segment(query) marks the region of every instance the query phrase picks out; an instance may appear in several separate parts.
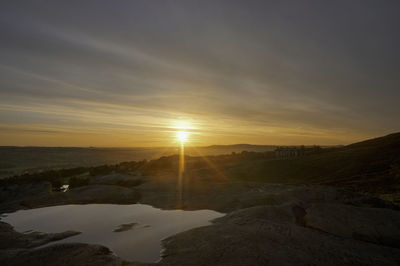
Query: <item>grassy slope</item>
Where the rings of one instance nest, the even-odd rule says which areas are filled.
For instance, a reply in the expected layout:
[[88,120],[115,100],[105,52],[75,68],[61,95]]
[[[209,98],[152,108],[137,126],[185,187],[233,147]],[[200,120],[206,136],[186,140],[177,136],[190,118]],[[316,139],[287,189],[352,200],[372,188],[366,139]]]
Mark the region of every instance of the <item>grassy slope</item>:
[[261,160],[254,162],[250,162],[234,167],[229,170],[229,176],[246,180],[279,183],[313,183],[326,184],[343,187],[350,188],[357,191],[365,192],[369,192],[373,194],[396,194],[400,189],[399,181],[400,179],[400,133],[397,133],[353,144],[340,148],[326,150],[322,153],[312,154],[296,158],[286,159]]

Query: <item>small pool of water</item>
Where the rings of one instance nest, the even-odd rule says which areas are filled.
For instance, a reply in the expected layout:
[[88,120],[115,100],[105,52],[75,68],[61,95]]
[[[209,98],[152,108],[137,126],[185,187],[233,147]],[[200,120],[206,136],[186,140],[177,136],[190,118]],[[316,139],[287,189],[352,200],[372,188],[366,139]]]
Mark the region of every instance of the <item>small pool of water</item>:
[[126,205],[104,204],[91,204],[87,205],[65,205],[26,210],[22,210],[2,216],[1,220],[10,224],[19,232],[26,232],[31,230],[49,233],[57,233],[69,230],[83,232],[81,234],[51,243],[67,243],[76,242],[105,245],[123,259],[131,261],[148,262],[157,262],[160,258],[160,253],[162,249],[161,240],[174,234],[194,228],[211,224],[210,221],[225,214],[210,210],[185,211],[181,210],[161,210],[148,205],[140,204]]

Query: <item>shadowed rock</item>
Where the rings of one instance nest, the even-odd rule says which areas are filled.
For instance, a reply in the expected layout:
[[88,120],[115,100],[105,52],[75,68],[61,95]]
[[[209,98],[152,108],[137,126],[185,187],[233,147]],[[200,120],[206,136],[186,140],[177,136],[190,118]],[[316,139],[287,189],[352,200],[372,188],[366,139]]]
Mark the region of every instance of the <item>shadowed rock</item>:
[[[205,181],[201,179],[188,179],[183,188],[182,205],[184,209],[211,209],[229,213],[224,217],[215,220],[213,225],[187,231],[168,238],[163,242],[165,249],[160,265],[306,265],[400,265],[400,249],[396,248],[400,235],[398,226],[399,216],[396,207],[387,202],[363,195],[339,190],[331,187],[307,185],[276,185],[223,180],[218,182]],[[92,185],[76,188],[66,193],[46,194],[42,197],[25,199],[26,207],[79,203],[135,203],[141,193],[141,203],[163,208],[175,209],[178,197],[176,186],[176,176],[147,177],[147,182],[133,189],[114,185]],[[42,255],[33,250],[28,251],[23,248],[30,246],[25,245],[1,251],[0,257],[15,265],[26,263],[29,257],[36,262]],[[73,248],[47,249],[51,258],[56,254],[69,256],[81,249],[83,253],[93,257],[100,265],[106,265],[110,255],[102,251],[91,253],[97,248],[81,246]],[[121,231],[132,229],[136,225],[133,223],[120,226]],[[52,265],[65,265],[61,259],[55,259]],[[91,265],[84,263],[87,257],[82,257],[83,265]]]
[[224,217],[215,220],[214,225],[195,229],[175,235],[164,240],[165,251],[160,265],[187,265],[187,261],[192,265],[280,265],[380,265],[398,265],[400,258],[400,249],[381,246],[349,238],[338,237],[321,231],[305,227],[296,222],[299,215],[305,214],[296,210],[296,204],[285,204],[281,206],[261,206],[240,210]]
[[400,212],[387,209],[369,208],[362,208],[348,205],[328,204],[315,204],[307,209],[307,213],[304,218],[307,226],[313,227],[331,234],[347,238],[351,238],[374,243],[384,245],[400,248]]
[[71,189],[66,192],[58,192],[40,197],[40,196],[27,199],[21,202],[22,205],[28,208],[33,208],[56,205],[69,204],[78,204],[99,203],[122,204],[131,204],[135,203],[140,199],[140,195],[137,191],[130,188],[110,185],[90,185]]
[[60,266],[73,265],[98,266],[103,265],[118,266],[122,265],[122,260],[114,255],[108,248],[98,245],[94,245],[75,243],[70,243],[68,244],[60,244],[48,246],[43,248],[23,251],[19,252],[17,256],[13,256],[0,260],[0,265],[18,266],[16,265],[45,266],[49,266],[58,265]]
[[67,231],[59,233],[51,233],[49,234],[40,232],[20,233],[15,231],[12,226],[4,222],[0,222],[0,249],[13,249],[30,248],[40,246],[48,243],[54,241],[56,241],[79,234],[81,232],[71,231]]
[[135,175],[117,173],[101,176],[97,176],[90,179],[90,184],[115,185],[129,187],[133,187],[139,185],[143,183],[143,179],[140,173],[138,171]]

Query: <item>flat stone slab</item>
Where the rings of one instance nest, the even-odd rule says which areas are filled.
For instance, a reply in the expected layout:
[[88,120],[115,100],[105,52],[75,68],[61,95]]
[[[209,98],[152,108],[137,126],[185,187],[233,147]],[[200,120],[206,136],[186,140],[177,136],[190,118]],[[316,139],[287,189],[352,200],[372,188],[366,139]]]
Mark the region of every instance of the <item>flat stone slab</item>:
[[400,248],[400,212],[388,209],[372,208],[362,208],[348,205],[338,204],[314,204],[306,210],[307,213],[304,218],[306,225],[310,227],[318,229],[325,232],[345,238],[349,238]]

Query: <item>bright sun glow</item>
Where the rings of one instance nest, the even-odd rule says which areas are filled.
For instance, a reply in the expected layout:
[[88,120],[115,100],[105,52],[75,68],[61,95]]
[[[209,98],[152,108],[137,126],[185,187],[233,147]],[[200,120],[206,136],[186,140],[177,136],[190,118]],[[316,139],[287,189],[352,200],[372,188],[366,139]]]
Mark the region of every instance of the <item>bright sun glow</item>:
[[172,122],[172,128],[182,130],[194,129],[194,127],[190,121],[182,120],[176,120]]
[[177,137],[180,142],[183,143],[187,140],[188,134],[187,132],[183,131],[178,131],[177,133]]

